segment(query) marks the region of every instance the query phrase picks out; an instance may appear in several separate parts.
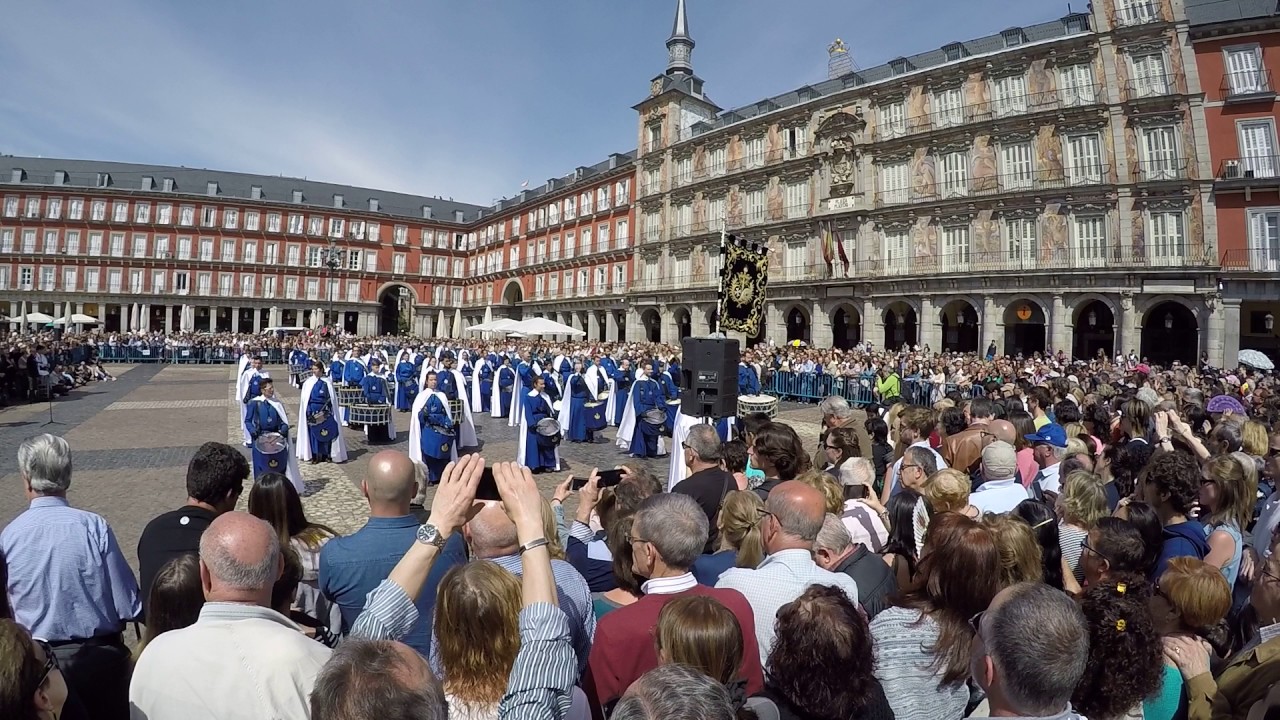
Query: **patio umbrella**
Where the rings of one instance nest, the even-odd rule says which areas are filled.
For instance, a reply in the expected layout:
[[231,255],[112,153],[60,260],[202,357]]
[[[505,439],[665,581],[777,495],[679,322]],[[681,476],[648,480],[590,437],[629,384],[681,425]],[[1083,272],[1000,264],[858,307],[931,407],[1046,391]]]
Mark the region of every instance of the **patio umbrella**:
[[460,308],[455,308],[451,337],[458,338],[462,337],[462,320]]
[[46,324],[54,322],[54,318],[46,314],[39,312],[32,312],[24,316],[23,321],[30,324]]
[[64,317],[53,321],[56,325],[69,324],[100,324],[96,318],[88,315],[78,313],[74,313]]
[[533,318],[516,323],[510,330],[528,335],[556,335],[583,336],[585,332],[564,324],[545,318]]
[[442,308],[439,313],[435,328],[435,333],[437,337],[448,337],[448,327],[444,310]]
[[1260,351],[1252,349],[1247,349],[1239,352],[1238,357],[1238,363],[1261,370],[1274,370],[1275,366],[1272,360]]

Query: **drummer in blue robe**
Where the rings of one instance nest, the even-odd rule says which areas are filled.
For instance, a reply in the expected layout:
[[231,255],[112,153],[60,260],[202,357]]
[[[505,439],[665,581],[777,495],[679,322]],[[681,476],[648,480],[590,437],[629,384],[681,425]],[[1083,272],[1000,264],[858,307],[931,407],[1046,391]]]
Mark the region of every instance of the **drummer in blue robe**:
[[309,357],[306,351],[299,347],[295,347],[289,352],[288,361],[290,368],[290,384],[294,387],[300,388],[308,373],[309,363]]
[[562,398],[562,394],[561,389],[557,383],[555,375],[548,370],[542,373],[541,378],[544,383],[544,388],[543,392],[552,403],[559,402]]
[[303,395],[305,399],[304,416],[300,419],[299,430],[299,446],[305,443],[308,453],[299,448],[298,459],[305,460],[313,464],[346,460],[344,448],[338,458],[334,458],[334,444],[340,437],[340,430],[335,412],[336,400],[332,383],[325,378],[323,364],[317,360],[311,363],[312,377],[303,384]]
[[344,377],[345,364],[339,353],[336,350],[329,364],[329,376],[331,381],[335,384],[342,384]]
[[594,442],[593,432],[588,428],[588,416],[585,403],[595,401],[584,377],[582,361],[578,360],[573,363],[573,371],[568,377],[566,390],[567,398],[563,401],[560,414],[562,430],[567,440],[575,443]]
[[[668,371],[664,367],[654,378],[661,388],[663,401],[667,419],[663,427],[664,434],[669,437],[672,435],[676,416],[680,409],[680,400],[679,391]],[[655,365],[655,368],[662,367],[660,362]]]
[[428,484],[434,486],[439,484],[446,466],[456,456],[454,452],[454,442],[456,435],[455,424],[451,417],[443,394],[437,390],[438,375],[430,370],[427,374],[427,385],[423,392],[429,396],[414,420],[419,425],[419,446],[422,462],[426,468]]
[[395,369],[396,388],[395,395],[395,405],[397,410],[403,412],[410,412],[418,391],[418,378],[411,354],[407,353],[401,355],[401,359]]
[[748,365],[744,362],[740,362],[738,369],[738,392],[740,396],[752,396],[759,395],[761,391],[760,383],[754,368]]
[[576,361],[572,363],[568,357],[560,356],[558,359],[559,361],[555,370],[558,375],[562,387],[566,386],[570,376],[573,374]]
[[[361,383],[365,404],[370,405],[390,405],[390,399],[388,395],[388,388],[385,376],[381,372],[381,361],[375,357],[370,359],[370,373],[363,376]],[[366,425],[366,433],[369,441],[395,441],[392,426],[386,424]]]
[[539,422],[547,418],[555,419],[552,402],[544,392],[545,384],[543,377],[539,376],[534,379],[533,389],[522,397],[522,429],[519,463],[535,473],[559,470],[559,460],[556,447],[547,437],[539,434],[536,429]]
[[359,357],[353,355],[345,361],[343,373],[343,383],[349,386],[362,386],[364,378],[368,372],[368,368],[363,360]]
[[[248,404],[244,419],[244,427],[253,439],[251,450],[255,478],[268,472],[277,472],[286,475],[298,491],[302,492],[304,488],[301,476],[290,452],[289,441],[290,428],[287,419],[287,412],[275,392],[273,381],[268,376],[261,379],[262,394],[256,397]],[[277,448],[273,451],[264,450],[260,442],[267,433],[277,433],[281,436]]]
[[445,351],[441,356],[440,361],[442,369],[438,374],[437,388],[445,397],[451,409],[460,408],[461,395],[465,388],[460,388],[456,377],[453,372],[454,356],[451,351]]
[[[262,361],[260,357],[253,357],[239,376],[237,382],[237,395],[242,404],[242,412],[247,411],[249,403],[260,394],[260,385],[262,378],[267,377],[262,370]],[[246,430],[244,437],[244,445],[251,448],[253,439]]]
[[677,388],[681,388],[682,386],[681,368],[678,357],[672,357],[668,367],[669,374],[674,384]]
[[517,376],[509,357],[503,356],[502,363],[496,373],[499,407],[499,413],[496,417],[505,417],[509,416]]
[[649,376],[652,368],[647,365],[642,369],[646,376],[633,384],[631,388],[630,399],[635,415],[635,425],[629,450],[631,455],[637,457],[659,457],[659,437],[664,425],[651,423],[645,420],[645,413],[655,409],[666,414],[666,409],[661,385]]
[[630,395],[634,380],[630,359],[624,358],[612,376],[614,380],[617,399],[614,403],[614,417],[610,420],[617,427],[621,424],[623,415],[630,400]]
[[[480,363],[478,370],[479,396],[481,403],[480,412],[490,412],[492,405],[492,394],[494,374],[492,360],[487,358],[486,361]],[[477,410],[473,407],[473,413]]]

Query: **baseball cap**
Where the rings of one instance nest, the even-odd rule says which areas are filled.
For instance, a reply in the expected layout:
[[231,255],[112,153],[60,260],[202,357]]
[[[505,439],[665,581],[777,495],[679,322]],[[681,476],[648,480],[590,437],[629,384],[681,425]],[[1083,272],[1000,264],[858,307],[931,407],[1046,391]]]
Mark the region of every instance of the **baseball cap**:
[[1067,444],[1067,439],[1065,431],[1063,427],[1056,423],[1049,423],[1039,428],[1035,433],[1024,435],[1024,439],[1033,444],[1046,444],[1058,448],[1065,448]]
[[984,477],[995,480],[1010,478],[1016,476],[1017,464],[1016,449],[1011,445],[1003,441],[996,440],[983,449],[981,457]]

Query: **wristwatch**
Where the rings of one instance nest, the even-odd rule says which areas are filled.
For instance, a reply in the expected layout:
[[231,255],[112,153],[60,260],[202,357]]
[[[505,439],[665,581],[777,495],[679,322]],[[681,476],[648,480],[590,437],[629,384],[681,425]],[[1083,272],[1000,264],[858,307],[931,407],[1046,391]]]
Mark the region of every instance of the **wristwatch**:
[[435,526],[429,523],[424,523],[418,529],[416,535],[417,542],[438,548],[442,548],[446,543],[447,539]]

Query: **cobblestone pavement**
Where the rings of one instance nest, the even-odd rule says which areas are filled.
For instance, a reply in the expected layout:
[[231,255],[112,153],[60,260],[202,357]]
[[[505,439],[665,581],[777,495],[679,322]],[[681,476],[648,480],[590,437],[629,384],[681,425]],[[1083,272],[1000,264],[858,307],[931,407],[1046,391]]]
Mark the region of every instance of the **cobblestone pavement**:
[[[198,445],[210,440],[225,441],[241,449],[240,406],[234,399],[234,367],[183,365],[112,366],[119,381],[91,385],[54,402],[54,418],[62,424],[41,428],[48,417],[48,405],[41,404],[0,409],[0,443],[10,450],[0,457],[0,527],[26,507],[16,466],[16,448],[24,439],[47,430],[70,440],[74,454],[74,477],[70,498],[74,505],[103,515],[110,522],[127,557],[136,568],[136,543],[142,529],[153,516],[180,506],[186,499],[184,483],[187,464]],[[362,433],[344,427],[351,458],[346,464],[301,465],[306,486],[303,501],[309,517],[348,534],[364,524],[368,509],[359,487],[372,455],[389,448],[407,452],[409,413],[395,413],[398,442],[371,446]],[[602,433],[607,442],[585,445],[566,443],[561,446],[565,472],[538,476],[539,485],[547,493],[569,473],[588,473],[592,467],[608,468],[626,462],[641,462],[661,477],[668,475],[669,459],[632,460],[613,445],[614,427]],[[489,463],[516,459],[516,433],[504,420],[477,414],[475,419],[481,452]],[[795,426],[808,448],[816,445],[818,416],[813,406],[784,405],[778,418]],[[299,391],[282,383],[278,386],[292,420],[296,425]],[[276,378],[288,377],[285,367],[268,368]]]

